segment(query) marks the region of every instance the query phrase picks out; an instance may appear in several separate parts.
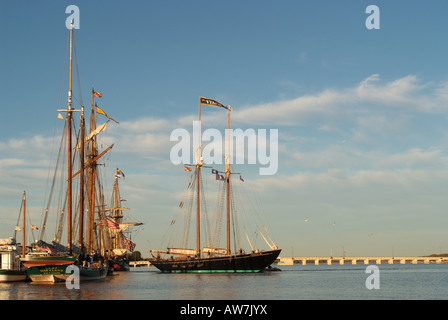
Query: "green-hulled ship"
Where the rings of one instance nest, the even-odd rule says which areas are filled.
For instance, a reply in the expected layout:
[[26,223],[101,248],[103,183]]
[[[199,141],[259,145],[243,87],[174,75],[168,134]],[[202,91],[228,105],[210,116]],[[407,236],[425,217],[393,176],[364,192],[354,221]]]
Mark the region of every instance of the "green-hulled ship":
[[[72,106],[72,71],[74,47],[74,30],[72,24],[69,34],[70,65],[68,99],[68,106],[66,110],[57,110],[67,115],[58,114],[58,119],[65,119],[65,124],[53,181],[47,206],[45,211],[39,240],[33,244],[31,252],[21,258],[29,277],[33,282],[56,282],[65,280],[74,272],[73,266],[79,269],[80,280],[90,280],[105,279],[109,268],[108,255],[112,253],[111,234],[107,227],[101,222],[106,219],[103,190],[99,183],[99,175],[97,171],[97,161],[114,146],[112,145],[99,154],[97,147],[97,135],[105,129],[108,121],[97,127],[97,113],[103,114],[110,119],[94,102],[95,97],[101,97],[101,94],[92,89],[92,103],[90,127],[90,134],[86,136],[86,130],[82,98],[76,99],[81,103],[79,111]],[[54,198],[54,189],[59,190],[59,196],[53,201],[58,202],[51,211],[58,213],[56,219],[57,231],[51,244],[43,241],[50,204]],[[79,130],[76,136],[77,140],[76,147],[72,140],[75,124],[74,115],[75,111],[80,113],[79,124]],[[61,241],[64,225],[67,225],[67,245],[62,245]],[[59,162],[63,163],[66,167],[65,175],[61,177],[56,177],[64,172],[59,167]],[[79,191],[74,190],[72,184],[74,179],[78,179]]]

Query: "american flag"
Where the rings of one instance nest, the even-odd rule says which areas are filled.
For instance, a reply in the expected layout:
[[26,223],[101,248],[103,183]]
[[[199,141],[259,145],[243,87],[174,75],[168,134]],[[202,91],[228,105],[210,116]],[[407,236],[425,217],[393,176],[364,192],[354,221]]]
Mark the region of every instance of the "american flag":
[[106,219],[102,219],[100,222],[101,225],[106,226],[112,229],[119,230],[119,225],[115,222],[108,218],[104,218]]
[[131,240],[126,237],[124,237],[123,240],[123,245],[131,252],[133,252],[135,248],[136,244],[131,241]]

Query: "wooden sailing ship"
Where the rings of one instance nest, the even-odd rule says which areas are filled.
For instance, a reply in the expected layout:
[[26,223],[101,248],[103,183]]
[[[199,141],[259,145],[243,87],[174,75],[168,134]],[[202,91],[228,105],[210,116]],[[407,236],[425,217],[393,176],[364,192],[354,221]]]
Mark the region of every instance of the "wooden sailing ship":
[[128,252],[134,252],[135,245],[130,238],[131,228],[143,225],[141,222],[133,222],[129,221],[125,218],[126,214],[125,213],[130,208],[122,207],[121,203],[127,200],[121,197],[119,186],[119,179],[124,178],[124,174],[121,170],[117,168],[114,177],[114,184],[111,203],[111,208],[109,208],[109,212],[107,220],[112,236],[112,255],[111,264],[115,272],[116,271],[129,271],[129,267]]
[[[192,173],[188,188],[195,191],[196,195],[189,198],[196,201],[196,249],[181,247],[169,247],[165,250],[151,250],[152,258],[150,262],[162,272],[167,273],[238,272],[259,272],[273,264],[281,251],[273,242],[269,243],[264,235],[263,237],[269,245],[269,250],[256,250],[245,233],[252,251],[247,252],[237,246],[235,236],[233,240],[233,251],[232,246],[231,234],[235,233],[235,229],[231,228],[232,220],[235,227],[235,205],[231,198],[232,193],[231,188],[231,177],[235,174],[231,171],[230,160],[230,138],[224,173],[212,168],[212,174],[216,174],[216,180],[224,182],[225,201],[226,215],[226,244],[224,248],[216,245],[216,241],[211,241],[209,245],[202,247],[201,238],[201,223],[203,215],[201,213],[205,204],[200,200],[203,196],[203,191],[201,187],[202,175],[202,168],[208,167],[203,162],[201,155],[201,147],[199,139],[199,146],[196,155],[196,164],[185,166],[185,170]],[[199,97],[199,136],[201,138],[201,104],[221,107],[228,110],[228,129],[230,129],[230,113],[233,109],[229,106],[225,106],[216,100]],[[221,228],[217,222],[215,230],[211,232],[216,236],[221,233]],[[192,203],[188,205],[181,201],[180,207],[192,208]],[[176,224],[176,220],[172,220],[171,225]]]
[[[85,123],[84,106],[77,110],[73,109],[72,96],[72,70],[74,46],[74,33],[73,25],[70,29],[70,63],[68,99],[68,109],[57,111],[67,113],[65,118],[59,113],[58,118],[65,119],[65,126],[58,158],[66,162],[65,176],[57,180],[56,175],[63,172],[57,163],[48,202],[44,215],[39,240],[32,244],[33,250],[22,257],[23,264],[27,269],[28,277],[34,282],[56,282],[66,280],[72,272],[68,272],[67,267],[73,265],[79,268],[80,280],[93,280],[104,279],[108,271],[108,262],[111,245],[111,234],[102,221],[106,218],[103,190],[100,183],[100,176],[98,172],[98,160],[114,146],[112,145],[99,154],[97,146],[97,135],[106,128],[107,122],[97,127],[97,113],[103,114],[112,119],[94,103],[94,98],[102,96],[92,88],[92,105],[90,121],[90,135],[85,135],[86,127]],[[57,215],[57,231],[51,244],[44,240],[47,221],[50,209],[50,202],[52,198],[57,198],[58,204],[56,209]],[[72,140],[75,131],[74,113],[80,112],[79,128],[76,145]],[[67,227],[67,245],[61,245],[64,223]],[[59,196],[54,196],[55,182],[60,181]],[[77,192],[73,186],[75,179],[79,186]]]

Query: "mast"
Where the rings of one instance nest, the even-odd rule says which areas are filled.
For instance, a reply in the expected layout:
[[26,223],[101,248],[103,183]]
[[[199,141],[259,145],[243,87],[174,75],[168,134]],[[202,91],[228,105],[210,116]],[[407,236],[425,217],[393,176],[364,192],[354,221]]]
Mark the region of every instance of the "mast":
[[[113,216],[112,217],[116,223],[120,223],[121,221],[121,211],[119,208],[121,207],[119,197],[118,181],[118,177],[116,175],[114,178],[113,199],[113,205],[112,212]],[[119,244],[119,239],[120,235],[117,233],[113,239],[113,249],[118,248]]]
[[22,250],[22,256],[24,259],[26,252],[26,234],[25,236],[26,230],[26,221],[25,217],[26,213],[26,194],[24,190],[22,199],[23,203],[23,233]]
[[200,179],[201,157],[201,99],[199,99],[199,140],[198,149],[196,155],[196,160],[197,188],[197,253],[199,259],[201,253],[200,242]]
[[84,108],[82,105],[81,110],[81,119],[80,128],[81,132],[80,163],[80,171],[81,169],[80,178],[80,204],[79,237],[79,244],[82,252],[84,252],[84,236],[83,232],[84,220],[84,154],[85,142],[84,144],[85,136],[85,125],[84,112]]
[[68,228],[67,232],[69,253],[71,254],[72,248],[72,155],[71,151],[72,147],[72,136],[71,138],[72,130],[72,66],[73,44],[73,19],[71,23],[70,34],[70,64],[69,79],[68,106],[67,114],[68,128],[68,176],[67,199],[67,220]]
[[226,191],[227,212],[227,252],[230,256],[231,251],[230,244],[230,173],[231,175],[230,168],[230,109],[228,109],[228,153],[226,159]]
[[[90,203],[88,219],[87,240],[87,252],[91,254],[93,247],[93,230],[94,226],[95,204],[95,166],[96,149],[95,142],[96,139],[94,135],[91,140],[90,151],[90,172],[89,181],[90,179],[89,188],[89,193]],[[91,121],[91,132],[96,129],[96,115],[94,103],[94,90],[92,86],[92,98]]]

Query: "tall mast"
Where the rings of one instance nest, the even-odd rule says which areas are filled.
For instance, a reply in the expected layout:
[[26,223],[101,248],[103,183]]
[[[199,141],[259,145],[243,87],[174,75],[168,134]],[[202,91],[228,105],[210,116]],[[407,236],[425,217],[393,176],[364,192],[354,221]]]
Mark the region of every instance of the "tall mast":
[[79,231],[79,244],[83,253],[84,251],[84,243],[83,245],[84,239],[83,229],[84,223],[84,154],[85,142],[84,144],[85,136],[85,125],[84,112],[84,108],[82,105],[81,110],[81,114],[80,127],[81,131],[80,164],[80,171],[81,169],[80,176],[80,208]]
[[228,151],[226,159],[226,187],[227,215],[227,253],[229,254],[231,253],[230,244],[230,183],[230,173],[231,175],[230,168],[230,109],[228,109]]
[[[89,193],[90,203],[88,219],[87,240],[87,252],[91,254],[93,247],[93,231],[94,225],[95,203],[95,167],[96,169],[95,160],[96,154],[95,137],[92,137],[91,141],[90,156],[90,174],[89,181],[90,179],[89,188]],[[93,132],[96,128],[96,115],[94,103],[94,90],[92,87],[92,98],[91,121],[91,126],[90,131]]]
[[200,244],[200,179],[201,157],[201,99],[199,99],[199,140],[198,149],[196,155],[196,165],[197,183],[196,181],[197,187],[197,252],[199,258],[200,256],[201,251]]
[[71,255],[72,247],[72,151],[71,153],[72,145],[72,136],[71,138],[72,130],[72,65],[73,43],[73,19],[71,23],[70,34],[70,62],[69,81],[68,104],[67,116],[68,126],[68,176],[67,199],[67,206],[68,240],[68,244],[69,252]]
[[26,234],[25,236],[26,230],[26,221],[25,217],[26,213],[26,194],[24,190],[22,199],[23,203],[23,232],[22,251],[22,258],[26,257],[25,256],[26,246]]

